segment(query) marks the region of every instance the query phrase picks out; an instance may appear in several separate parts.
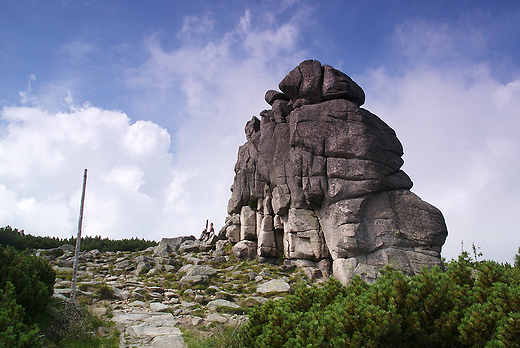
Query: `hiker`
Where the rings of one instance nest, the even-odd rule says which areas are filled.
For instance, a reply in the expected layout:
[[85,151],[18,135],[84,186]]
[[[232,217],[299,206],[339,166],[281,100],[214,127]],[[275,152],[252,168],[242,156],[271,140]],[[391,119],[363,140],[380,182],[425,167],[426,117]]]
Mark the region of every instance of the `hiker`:
[[208,241],[215,233],[214,226],[213,228],[213,224],[211,221],[210,226],[210,228],[208,234],[208,239],[207,237]]
[[213,225],[213,223],[210,223],[209,230],[206,228],[202,231],[200,239],[202,242],[209,240],[215,233]]

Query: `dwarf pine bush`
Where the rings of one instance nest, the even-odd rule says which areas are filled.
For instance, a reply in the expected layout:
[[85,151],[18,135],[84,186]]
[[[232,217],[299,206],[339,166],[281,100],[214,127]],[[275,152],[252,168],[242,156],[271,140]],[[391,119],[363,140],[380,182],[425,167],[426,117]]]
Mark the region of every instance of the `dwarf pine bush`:
[[458,259],[447,264],[447,271],[441,271],[440,267],[425,268],[417,276],[407,277],[389,267],[382,270],[381,275],[374,284],[368,285],[359,278],[353,279],[349,286],[345,287],[331,277],[324,285],[303,286],[297,289],[295,293],[277,301],[270,301],[251,310],[248,324],[239,332],[243,347],[454,347],[520,347],[520,258],[517,254],[515,266],[488,261],[474,261],[464,252]]
[[49,300],[53,293],[53,287],[55,279],[55,273],[47,262],[37,257],[24,253],[19,253],[12,247],[4,247],[0,244],[0,347],[41,347],[39,340],[39,329],[35,324],[45,316]]
[[39,340],[39,329],[34,323],[31,327],[24,323],[25,312],[22,306],[16,303],[15,296],[15,288],[10,282],[6,282],[5,288],[0,289],[0,348],[9,347],[30,348],[41,347],[41,343]]
[[25,312],[25,317],[24,321],[28,324],[32,324],[38,320],[41,314],[46,312],[47,307],[49,300],[53,293],[53,288],[55,280],[55,272],[47,261],[29,254],[25,252],[21,253],[16,251],[13,247],[4,247],[0,244],[0,289],[6,289],[7,283],[13,284],[15,291],[15,299],[17,304],[22,306]]

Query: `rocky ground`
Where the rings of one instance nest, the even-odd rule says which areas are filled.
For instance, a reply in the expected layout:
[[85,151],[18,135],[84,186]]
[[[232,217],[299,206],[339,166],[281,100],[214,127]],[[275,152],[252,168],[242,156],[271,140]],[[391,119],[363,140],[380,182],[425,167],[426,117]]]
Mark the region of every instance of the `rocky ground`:
[[[112,320],[120,333],[120,347],[186,347],[182,331],[193,330],[198,335],[210,336],[218,325],[239,325],[247,321],[247,309],[257,304],[266,303],[268,299],[283,296],[291,292],[296,283],[306,281],[304,275],[298,269],[266,264],[260,264],[256,261],[235,259],[228,241],[218,241],[215,246],[192,240],[181,241],[176,247],[161,245],[138,252],[100,252],[96,250],[80,253],[79,263],[77,300],[89,303],[92,314]],[[63,299],[70,297],[74,255],[72,246],[64,246],[59,249],[38,251],[38,255],[49,259],[57,273],[54,296]],[[101,329],[95,334],[104,335],[108,330]]]

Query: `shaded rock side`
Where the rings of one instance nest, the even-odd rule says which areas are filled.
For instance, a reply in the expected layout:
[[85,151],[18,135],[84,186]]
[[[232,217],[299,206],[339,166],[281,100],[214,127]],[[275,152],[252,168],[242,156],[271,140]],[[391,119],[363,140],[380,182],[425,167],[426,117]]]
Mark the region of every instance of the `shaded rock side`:
[[388,263],[408,274],[416,274],[423,266],[442,265],[440,251],[447,235],[447,229],[441,212],[411,192],[412,182],[401,168],[403,164],[403,148],[394,131],[377,116],[359,106],[366,100],[363,90],[344,73],[315,61],[304,61],[286,76],[279,85],[281,91],[269,90],[264,99],[273,107],[260,113],[261,120],[254,116],[245,127],[247,142],[239,148],[225,228],[222,233],[230,242],[235,243],[234,252],[237,257],[258,257],[263,261],[283,256],[289,260],[306,260],[314,264],[329,265],[330,269],[321,267],[308,268],[318,277],[332,273],[345,284],[357,273],[369,281],[376,278],[378,270]]

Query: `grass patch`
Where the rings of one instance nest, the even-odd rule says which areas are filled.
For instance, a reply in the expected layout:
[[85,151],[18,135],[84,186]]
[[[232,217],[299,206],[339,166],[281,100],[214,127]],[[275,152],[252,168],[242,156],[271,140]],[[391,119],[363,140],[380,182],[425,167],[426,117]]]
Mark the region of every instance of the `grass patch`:
[[188,348],[241,348],[242,346],[239,338],[240,326],[230,326],[219,324],[214,324],[210,333],[202,331],[184,329],[180,328],[183,332],[183,336],[185,343]]
[[110,348],[115,348],[119,347],[119,333],[112,322],[93,315],[85,304],[80,302],[79,306],[67,300],[62,300],[52,299],[49,308],[49,320],[43,331],[46,339],[45,346],[51,348],[99,348],[103,347]]
[[229,256],[233,255],[234,256],[232,252],[233,244],[229,243],[229,244],[225,246],[223,250],[225,254],[229,255]]
[[209,287],[205,289],[204,293],[207,295],[212,295],[216,293],[218,291],[214,288],[209,288]]
[[87,291],[92,292],[94,297],[100,300],[107,300],[113,299],[113,289],[105,284],[91,284],[81,283],[83,284],[79,284],[78,289],[82,291]]
[[200,283],[193,285],[191,288],[194,290],[206,290],[208,288],[208,284],[204,283]]
[[56,273],[56,278],[59,278],[63,280],[64,281],[72,281],[73,271],[72,269],[68,270],[64,270],[58,269],[58,270]]

